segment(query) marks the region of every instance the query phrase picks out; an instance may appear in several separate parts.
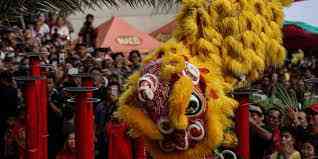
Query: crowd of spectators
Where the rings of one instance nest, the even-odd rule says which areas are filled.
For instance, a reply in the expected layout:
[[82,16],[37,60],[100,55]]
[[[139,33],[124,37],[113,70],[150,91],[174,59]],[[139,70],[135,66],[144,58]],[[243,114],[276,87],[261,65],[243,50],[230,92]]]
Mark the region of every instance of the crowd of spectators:
[[16,26],[1,26],[0,31],[0,99],[1,103],[0,118],[0,158],[22,159],[25,148],[25,115],[24,117],[25,106],[23,100],[23,83],[15,81],[14,77],[30,75],[30,62],[28,56],[33,53],[40,53],[41,65],[46,65],[48,85],[48,133],[49,159],[63,159],[67,158],[71,159],[75,157],[74,122],[74,107],[67,101],[70,95],[64,92],[62,88],[81,86],[81,79],[72,75],[82,73],[88,73],[93,76],[94,86],[99,89],[93,95],[101,101],[94,103],[96,132],[96,158],[107,158],[107,139],[105,136],[113,129],[106,130],[105,124],[114,120],[112,115],[116,107],[119,94],[122,92],[125,81],[132,73],[140,67],[141,58],[141,53],[136,50],[132,50],[128,53],[118,52],[114,52],[109,48],[99,48],[95,47],[96,32],[93,24],[95,16],[88,14],[78,36],[78,39],[71,39],[72,27],[64,17],[39,15],[33,23],[24,28],[20,28]]
[[[70,23],[63,17],[39,15],[34,23],[24,28],[2,26],[0,32],[0,100],[1,104],[0,111],[0,158],[22,159],[25,148],[25,109],[21,84],[13,80],[13,76],[28,76],[30,64],[28,54],[34,52],[40,52],[41,64],[49,64],[47,77],[48,83],[48,105],[49,159],[75,159],[74,109],[72,105],[65,100],[70,96],[62,88],[81,85],[81,79],[72,75],[80,73],[88,73],[93,76],[94,86],[99,89],[93,95],[101,101],[94,104],[95,117],[96,151],[96,158],[106,158],[112,155],[122,155],[107,153],[108,137],[121,132],[125,136],[127,126],[118,122],[111,116],[116,109],[119,94],[123,91],[126,80],[135,70],[139,69],[142,58],[140,51],[133,50],[127,55],[121,52],[114,52],[109,48],[96,48],[95,43],[96,33],[93,25],[94,15],[88,15],[79,34],[79,39],[75,40],[70,39],[73,29]],[[289,61],[281,68],[271,68],[266,71],[263,78],[253,84],[254,88],[261,89],[264,93],[261,97],[263,101],[275,98],[278,85],[282,85],[297,101],[297,107],[288,106],[284,109],[280,109],[269,103],[264,105],[256,101],[250,104],[250,117],[251,159],[269,158],[274,159],[296,159],[300,158],[309,159],[317,158],[318,146],[318,105],[310,101],[317,96],[314,86],[309,86],[304,80],[317,77],[317,62],[316,57],[305,57],[297,63]],[[136,145],[132,145],[132,152],[138,158],[145,158]],[[126,145],[113,145],[117,147]],[[121,125],[120,129],[115,124]],[[133,144],[139,141],[132,141]]]
[[[251,98],[250,111],[250,122],[251,158],[254,159],[262,158],[275,159],[311,159],[318,158],[318,110],[317,89],[317,85],[306,81],[316,78],[318,74],[317,57],[305,57],[294,63],[293,59],[287,60],[285,65],[280,68],[271,68],[266,71],[263,78],[253,84],[253,88],[259,89],[264,92],[261,94],[257,94],[255,98]],[[285,97],[278,93],[285,89]],[[286,101],[279,104],[279,100]]]

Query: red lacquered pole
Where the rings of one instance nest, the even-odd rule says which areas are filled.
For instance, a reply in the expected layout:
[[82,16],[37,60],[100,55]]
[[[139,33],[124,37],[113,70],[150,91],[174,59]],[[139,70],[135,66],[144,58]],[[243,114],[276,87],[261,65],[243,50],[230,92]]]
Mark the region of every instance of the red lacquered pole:
[[[92,92],[87,92],[89,93],[83,93],[77,96],[76,105],[76,116],[75,114],[76,120],[76,143],[77,155],[77,159],[93,159],[94,157],[94,135],[93,110],[93,106],[91,102],[89,102],[89,100],[92,96]],[[83,80],[83,86],[86,87],[92,87],[93,83],[91,79],[89,78],[84,77]]]
[[26,85],[24,92],[26,108],[26,156],[24,156],[28,159],[38,159],[38,151],[39,153],[38,146],[38,139],[39,139],[37,135],[38,131],[37,126],[37,120],[36,116],[37,112],[37,98],[35,89],[36,87],[35,81],[26,81],[28,82]]
[[[48,95],[47,78],[43,78],[43,79],[39,81],[40,83],[40,94],[41,98],[39,98],[40,102],[40,104],[38,108],[39,118],[39,137],[40,135],[39,144],[39,153],[40,159],[47,159],[48,157],[48,130],[47,123],[48,117],[47,113],[48,101]],[[42,69],[42,75],[45,77],[47,76],[47,73],[45,69],[46,68]]]
[[[31,91],[35,92],[36,96],[35,101],[35,111],[31,115],[33,119],[30,119],[36,121],[34,126],[31,126],[34,128],[35,132],[34,134],[37,138],[35,145],[35,146],[38,150],[35,156],[36,156],[37,159],[41,159],[39,157],[40,152],[44,152],[43,151],[40,146],[42,142],[40,134],[40,126],[41,124],[39,118],[39,112],[42,102],[41,102],[44,97],[43,98],[43,93],[41,93],[41,83],[40,79],[36,79],[38,80],[35,80],[35,84],[33,90]],[[30,57],[31,75],[31,76],[35,77],[39,77],[41,76],[40,61],[39,57],[37,55],[33,55],[31,56]],[[28,113],[27,115],[29,115]]]
[[237,121],[236,127],[236,131],[238,136],[239,142],[239,144],[237,150],[239,156],[244,159],[249,159],[250,148],[249,145],[249,110],[248,99],[249,95],[247,94],[243,94],[238,97],[240,104],[236,116],[236,123]]

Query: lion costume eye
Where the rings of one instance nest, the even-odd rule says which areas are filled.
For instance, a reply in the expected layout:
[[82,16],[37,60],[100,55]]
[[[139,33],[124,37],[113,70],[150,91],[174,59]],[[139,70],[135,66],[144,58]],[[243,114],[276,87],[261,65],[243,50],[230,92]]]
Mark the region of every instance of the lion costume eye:
[[186,112],[186,115],[191,117],[194,116],[195,116],[201,113],[203,109],[202,102],[198,96],[197,94],[193,93],[192,93],[189,104],[188,105]]

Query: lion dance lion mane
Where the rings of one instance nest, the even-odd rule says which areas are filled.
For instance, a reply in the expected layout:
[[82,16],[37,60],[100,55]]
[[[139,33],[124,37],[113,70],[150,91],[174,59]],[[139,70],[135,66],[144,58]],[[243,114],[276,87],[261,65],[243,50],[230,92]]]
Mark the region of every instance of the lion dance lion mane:
[[141,69],[129,78],[124,92],[119,99],[119,107],[116,115],[131,127],[130,135],[134,137],[143,137],[147,148],[156,159],[186,159],[203,158],[211,155],[216,148],[223,145],[234,145],[237,141],[233,131],[234,123],[233,118],[238,102],[229,95],[233,90],[239,87],[243,81],[253,81],[259,78],[266,67],[274,65],[278,66],[283,64],[286,54],[282,43],[283,11],[283,7],[290,4],[292,0],[183,0],[181,10],[177,16],[177,27],[171,39],[145,58]]

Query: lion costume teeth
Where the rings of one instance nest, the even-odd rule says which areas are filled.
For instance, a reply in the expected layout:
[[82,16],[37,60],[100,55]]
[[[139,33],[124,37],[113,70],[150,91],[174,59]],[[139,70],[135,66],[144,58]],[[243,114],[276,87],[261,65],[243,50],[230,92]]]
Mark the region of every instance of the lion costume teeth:
[[132,136],[144,138],[148,149],[155,159],[184,159],[203,158],[210,155],[220,145],[235,145],[237,140],[232,130],[234,123],[231,119],[239,103],[227,95],[241,85],[241,80],[252,81],[260,77],[264,69],[272,65],[280,66],[285,58],[285,50],[282,44],[282,34],[280,29],[283,25],[283,6],[291,4],[292,0],[214,0],[210,2],[205,0],[183,0],[181,10],[177,17],[177,27],[171,39],[145,58],[142,69],[130,77],[126,89],[119,101],[118,117],[130,125]]

